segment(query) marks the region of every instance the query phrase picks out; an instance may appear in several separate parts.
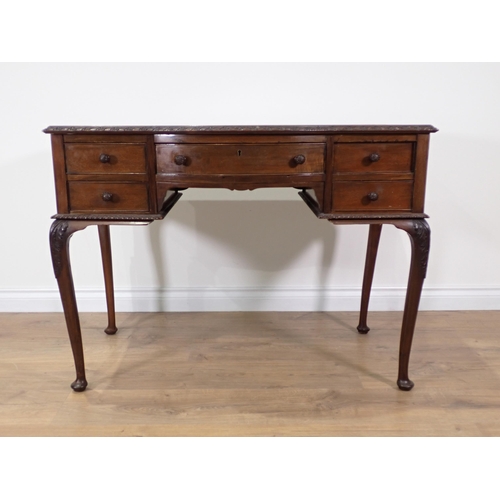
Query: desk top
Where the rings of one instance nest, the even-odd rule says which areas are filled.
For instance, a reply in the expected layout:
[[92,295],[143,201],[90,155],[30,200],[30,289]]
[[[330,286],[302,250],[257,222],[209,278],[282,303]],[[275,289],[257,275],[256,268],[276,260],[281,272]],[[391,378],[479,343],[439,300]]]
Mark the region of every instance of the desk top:
[[50,126],[42,131],[51,134],[70,133],[87,134],[118,133],[122,134],[151,133],[214,134],[274,134],[285,133],[310,134],[367,133],[432,133],[439,130],[431,125],[313,125],[290,125],[258,126],[237,126],[232,126]]

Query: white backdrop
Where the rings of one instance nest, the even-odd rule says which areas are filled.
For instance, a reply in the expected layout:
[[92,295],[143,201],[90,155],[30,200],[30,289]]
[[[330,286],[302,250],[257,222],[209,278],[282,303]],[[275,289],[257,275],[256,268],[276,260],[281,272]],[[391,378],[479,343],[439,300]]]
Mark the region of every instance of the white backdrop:
[[[466,63],[247,63],[237,64],[117,63],[27,64],[0,64],[0,144],[2,229],[0,243],[0,311],[44,311],[61,310],[51,267],[48,234],[55,203],[49,136],[40,131],[48,125],[105,125],[432,124],[441,130],[431,136],[426,211],[431,217],[432,240],[429,268],[421,309],[497,309],[500,303],[499,237],[497,218],[500,213],[500,64]],[[275,189],[241,192],[190,189],[165,220],[146,227],[111,227],[118,310],[354,310],[358,307],[367,235],[367,226],[335,226],[315,218],[293,189]],[[383,230],[371,308],[388,310],[401,309],[408,271],[409,241],[406,234],[388,226]],[[102,273],[96,228],[89,228],[72,238],[72,264],[81,310],[104,310]]]

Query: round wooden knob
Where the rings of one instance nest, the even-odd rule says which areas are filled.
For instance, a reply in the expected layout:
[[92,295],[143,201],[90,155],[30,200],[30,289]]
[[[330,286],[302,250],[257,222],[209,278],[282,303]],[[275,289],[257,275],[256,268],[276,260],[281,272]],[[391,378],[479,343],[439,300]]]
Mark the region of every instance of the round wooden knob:
[[189,158],[183,155],[176,155],[174,159],[174,161],[177,165],[181,166],[182,165],[186,165]]
[[299,165],[304,163],[306,159],[304,155],[298,155],[293,158],[293,163],[294,161],[295,165]]
[[101,154],[99,158],[99,161],[102,163],[109,163],[111,159],[111,157],[109,155],[105,154]]
[[372,162],[376,162],[380,160],[380,155],[377,153],[372,153],[369,157],[370,161]]
[[374,192],[372,192],[367,195],[367,196],[370,201],[374,201],[378,200],[378,194]]
[[104,192],[102,195],[102,199],[107,202],[109,202],[113,201],[113,194],[108,192]]

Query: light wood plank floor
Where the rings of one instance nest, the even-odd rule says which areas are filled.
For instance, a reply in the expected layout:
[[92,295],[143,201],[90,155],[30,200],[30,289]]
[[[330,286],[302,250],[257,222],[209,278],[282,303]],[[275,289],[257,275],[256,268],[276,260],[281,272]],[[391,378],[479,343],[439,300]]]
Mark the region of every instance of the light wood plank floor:
[[0,314],[0,436],[499,436],[500,428],[500,311],[425,312],[420,311],[410,365],[410,376],[416,385],[410,393],[396,388],[397,366],[401,313],[373,313],[369,316],[371,331],[367,336],[356,333],[357,313],[119,313],[117,335],[105,335],[105,313],[81,314],[89,388],[83,393],[74,393],[68,385],[74,380],[73,360],[62,314]]

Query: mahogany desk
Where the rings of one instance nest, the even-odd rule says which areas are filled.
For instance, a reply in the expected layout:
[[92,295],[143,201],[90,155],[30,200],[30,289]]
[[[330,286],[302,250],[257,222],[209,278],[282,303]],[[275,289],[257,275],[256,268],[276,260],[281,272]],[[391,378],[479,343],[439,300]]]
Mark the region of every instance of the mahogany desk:
[[409,233],[412,251],[408,285],[401,332],[397,386],[403,390],[410,390],[414,385],[408,376],[409,358],[421,292],[428,262],[430,229],[425,219],[424,204],[429,135],[438,130],[430,125],[378,126],[308,126],[92,127],[51,126],[43,131],[51,134],[57,203],[57,212],[50,230],[50,245],[54,270],[59,288],[76,369],[76,379],[70,386],[76,391],[84,391],[87,385],[80,325],[69,256],[69,240],[72,234],[91,225],[98,226],[104,272],[109,324],[105,333],[116,334],[109,225],[122,224],[146,224],[163,219],[181,196],[181,191],[188,188],[226,188],[240,190],[269,187],[297,188],[301,197],[317,217],[335,224],[369,224],[368,245],[362,291],[359,332],[365,334],[369,331],[366,320],[375,263],[382,224],[390,224]]

